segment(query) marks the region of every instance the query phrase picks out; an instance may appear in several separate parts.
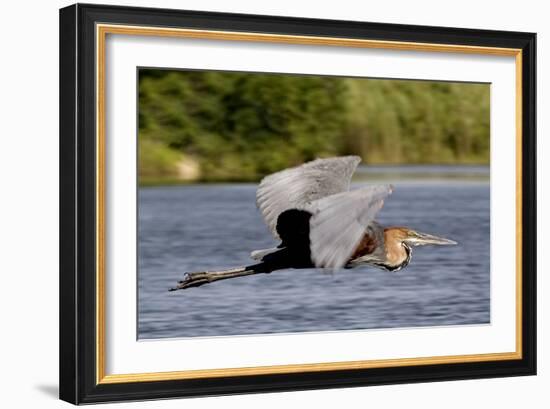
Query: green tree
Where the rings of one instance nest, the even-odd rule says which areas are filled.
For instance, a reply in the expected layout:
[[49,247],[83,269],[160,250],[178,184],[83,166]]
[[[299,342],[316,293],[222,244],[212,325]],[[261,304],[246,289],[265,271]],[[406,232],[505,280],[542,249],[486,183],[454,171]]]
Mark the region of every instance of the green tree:
[[488,84],[349,78],[324,76],[142,69],[139,74],[139,169],[142,180],[177,177],[178,162],[192,160],[200,166],[200,179],[207,181],[230,181],[255,180],[269,173],[316,158],[341,154],[359,154],[367,163],[386,164],[427,163],[489,163],[490,89]]

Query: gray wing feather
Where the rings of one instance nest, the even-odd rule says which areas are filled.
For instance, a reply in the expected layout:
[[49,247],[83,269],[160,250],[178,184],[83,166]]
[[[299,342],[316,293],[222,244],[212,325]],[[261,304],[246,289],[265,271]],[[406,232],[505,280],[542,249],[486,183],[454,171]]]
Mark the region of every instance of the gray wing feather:
[[321,268],[340,268],[346,265],[363,237],[368,226],[373,222],[376,215],[383,205],[384,198],[392,192],[392,187],[388,185],[377,185],[332,195],[312,202],[306,209],[311,212],[313,216],[310,220],[310,240],[311,258],[315,266]]
[[294,208],[300,209],[317,199],[349,190],[352,175],[361,159],[357,156],[347,156],[315,160],[297,167],[291,168],[269,175],[262,180],[258,188],[256,196],[256,203],[262,214],[265,221],[275,238],[279,238],[276,229],[277,219],[280,214],[286,210]]

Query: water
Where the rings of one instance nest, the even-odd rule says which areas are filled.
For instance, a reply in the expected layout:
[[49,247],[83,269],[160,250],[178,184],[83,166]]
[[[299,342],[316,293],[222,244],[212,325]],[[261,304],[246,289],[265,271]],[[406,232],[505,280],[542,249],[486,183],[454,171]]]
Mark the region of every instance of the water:
[[420,178],[394,180],[395,190],[379,214],[379,222],[388,225],[405,225],[417,230],[450,238],[459,242],[459,246],[414,248],[411,264],[403,270],[393,273],[370,267],[339,271],[333,274],[317,270],[287,270],[218,282],[197,288],[174,292],[167,292],[187,271],[215,270],[250,264],[249,251],[276,245],[255,207],[255,184],[203,185],[141,188],[139,192],[139,315],[139,339],[346,330],[490,323],[489,198],[489,180],[455,177],[450,179]]

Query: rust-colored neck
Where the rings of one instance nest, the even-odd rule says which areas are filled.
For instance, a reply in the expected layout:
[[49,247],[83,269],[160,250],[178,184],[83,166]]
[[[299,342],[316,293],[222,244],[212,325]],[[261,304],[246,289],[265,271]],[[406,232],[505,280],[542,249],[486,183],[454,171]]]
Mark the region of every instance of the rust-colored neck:
[[393,267],[400,266],[405,263],[410,259],[410,248],[407,248],[403,243],[407,236],[406,230],[401,227],[389,227],[384,230],[384,237],[386,265]]

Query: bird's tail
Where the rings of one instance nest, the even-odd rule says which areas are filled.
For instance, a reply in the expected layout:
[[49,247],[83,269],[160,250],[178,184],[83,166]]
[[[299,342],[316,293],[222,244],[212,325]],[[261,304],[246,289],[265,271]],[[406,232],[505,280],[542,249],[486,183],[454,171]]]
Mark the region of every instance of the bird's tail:
[[272,254],[281,250],[281,248],[277,247],[272,247],[274,248],[270,248],[258,250],[251,251],[250,258],[254,260],[261,260],[267,255]]
[[183,280],[179,281],[177,286],[168,290],[173,291],[195,287],[221,280],[263,273],[268,273],[272,271],[267,267],[265,263],[260,263],[254,265],[218,271],[190,272],[186,274]]

